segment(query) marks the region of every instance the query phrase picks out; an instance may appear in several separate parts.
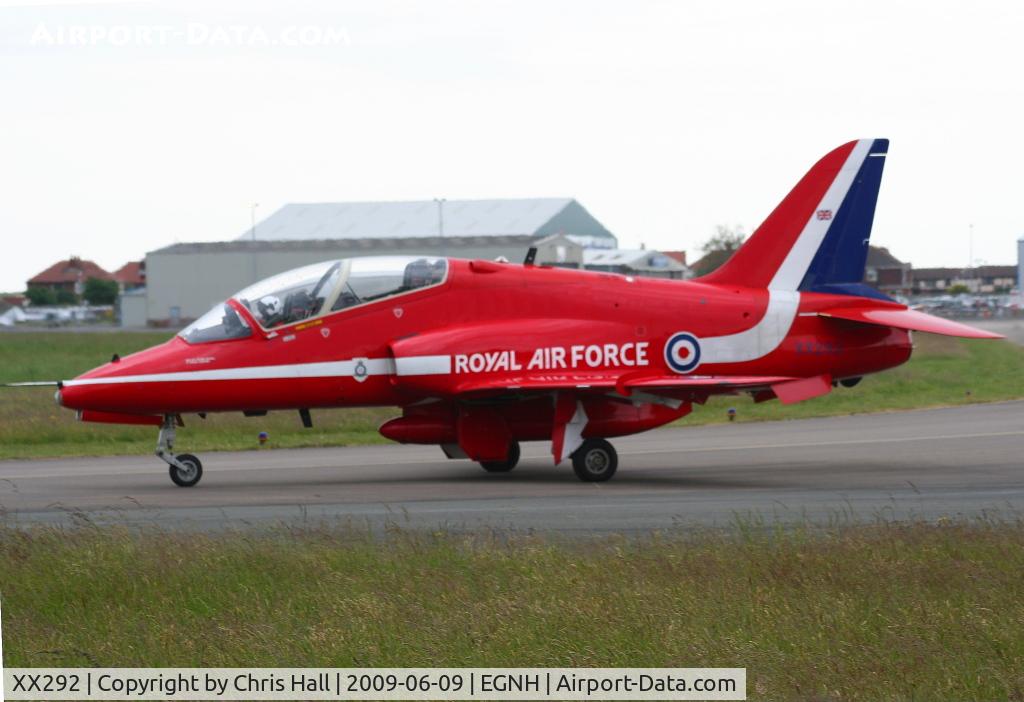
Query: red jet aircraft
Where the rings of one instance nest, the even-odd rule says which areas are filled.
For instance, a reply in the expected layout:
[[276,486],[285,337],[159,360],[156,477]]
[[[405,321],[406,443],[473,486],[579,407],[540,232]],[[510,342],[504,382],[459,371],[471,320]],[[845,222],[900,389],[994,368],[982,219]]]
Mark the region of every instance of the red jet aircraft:
[[328,261],[283,273],[249,287],[213,309],[167,343],[111,362],[59,385],[56,401],[86,421],[160,426],[156,454],[170,466],[170,478],[179,486],[194,486],[203,474],[197,457],[172,451],[182,413],[240,412],[256,416],[270,410],[297,409],[308,427],[312,408],[397,406],[402,414],[379,427],[382,435],[401,443],[438,444],[449,458],[468,458],[497,473],[515,468],[523,441],[549,441],[556,466],[568,456],[581,481],[606,481],[617,471],[617,454],[607,438],[642,432],[683,417],[713,395],[747,393],[757,402],[773,399],[793,403],[856,384],[863,376],[900,365],[910,358],[912,330],[980,339],[999,336],[914,311],[862,284],[872,222],[888,141],[866,138],[842,145],[817,162],[727,263],[709,275],[689,281],[651,279],[532,265],[532,254],[524,265],[427,257],[369,257]]

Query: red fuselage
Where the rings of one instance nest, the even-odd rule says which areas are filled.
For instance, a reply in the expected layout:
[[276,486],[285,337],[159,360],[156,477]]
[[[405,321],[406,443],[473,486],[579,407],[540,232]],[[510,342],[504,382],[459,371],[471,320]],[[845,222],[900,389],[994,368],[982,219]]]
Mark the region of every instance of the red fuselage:
[[[833,379],[856,377],[896,366],[908,360],[912,349],[909,331],[821,318],[817,312],[865,303],[864,298],[810,293],[796,293],[796,313],[784,330],[771,318],[768,290],[538,267],[452,259],[443,283],[268,331],[258,328],[247,338],[192,344],[177,336],[166,343],[101,366],[64,385],[61,403],[71,409],[137,415],[359,406],[409,406],[430,399],[455,399],[463,392],[502,380],[514,387],[516,380],[576,376],[582,388],[599,374],[677,376],[665,358],[666,341],[682,330],[700,339],[724,338],[747,344],[780,333],[778,344],[763,355],[745,361],[743,351],[718,356],[710,348],[692,376],[829,377]],[[678,393],[682,399],[695,399],[690,390]]]

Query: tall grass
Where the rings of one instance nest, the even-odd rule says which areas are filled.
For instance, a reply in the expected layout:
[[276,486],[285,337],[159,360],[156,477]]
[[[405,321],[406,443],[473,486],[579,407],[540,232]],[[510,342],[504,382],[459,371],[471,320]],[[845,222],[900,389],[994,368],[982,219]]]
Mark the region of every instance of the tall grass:
[[751,699],[1022,699],[1024,687],[1024,523],[887,524],[819,530],[751,528],[634,540],[611,538],[572,542],[536,537],[393,534],[383,541],[332,529],[210,536],[100,529],[0,531],[0,589],[4,596],[6,664],[13,666],[76,665],[135,666],[746,666]]

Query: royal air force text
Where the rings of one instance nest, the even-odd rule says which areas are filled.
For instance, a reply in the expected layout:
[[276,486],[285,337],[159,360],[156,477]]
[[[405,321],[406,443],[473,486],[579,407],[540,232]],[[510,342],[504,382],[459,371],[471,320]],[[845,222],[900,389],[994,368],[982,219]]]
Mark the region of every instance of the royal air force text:
[[510,371],[541,371],[598,368],[642,367],[649,365],[648,352],[648,342],[631,342],[620,344],[613,343],[547,347],[539,348],[531,352],[521,352],[513,350],[504,350],[466,354],[455,354],[454,359],[454,373],[459,374]]

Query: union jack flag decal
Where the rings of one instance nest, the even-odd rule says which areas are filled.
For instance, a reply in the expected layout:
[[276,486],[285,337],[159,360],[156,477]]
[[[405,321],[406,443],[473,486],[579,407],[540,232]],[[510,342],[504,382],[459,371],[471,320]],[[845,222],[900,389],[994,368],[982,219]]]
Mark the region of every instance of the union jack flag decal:
[[822,210],[818,210],[816,214],[818,220],[832,220],[832,210],[828,209],[824,209]]

